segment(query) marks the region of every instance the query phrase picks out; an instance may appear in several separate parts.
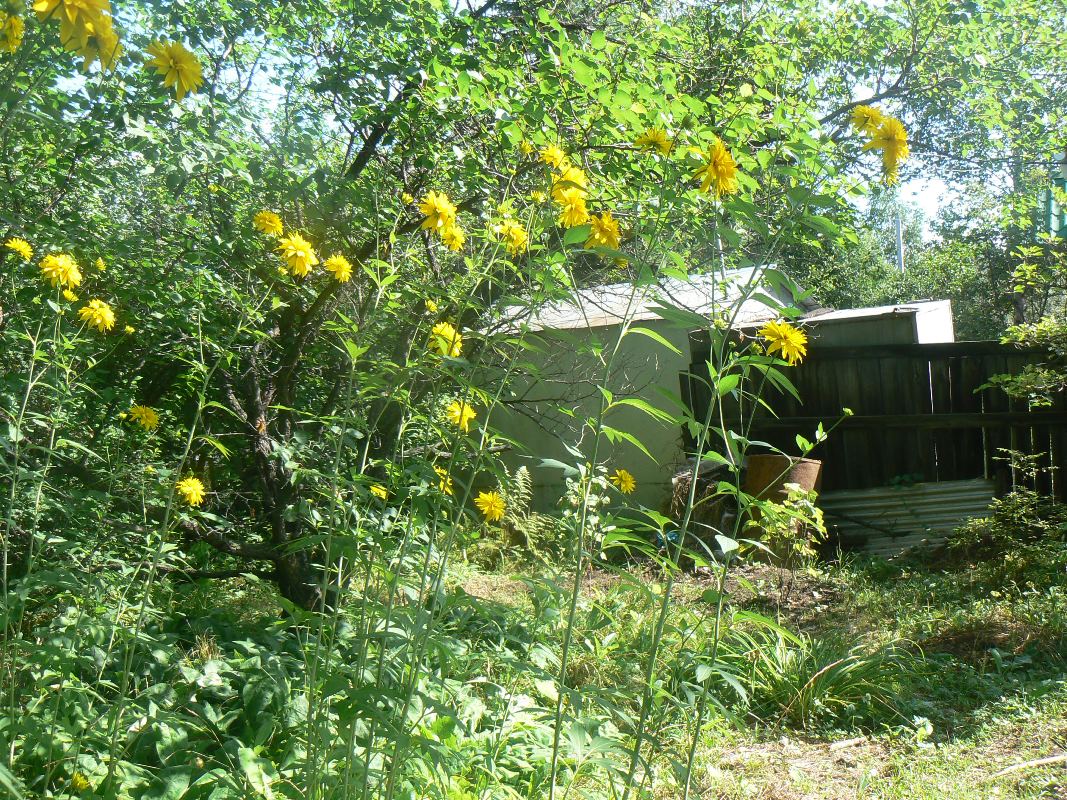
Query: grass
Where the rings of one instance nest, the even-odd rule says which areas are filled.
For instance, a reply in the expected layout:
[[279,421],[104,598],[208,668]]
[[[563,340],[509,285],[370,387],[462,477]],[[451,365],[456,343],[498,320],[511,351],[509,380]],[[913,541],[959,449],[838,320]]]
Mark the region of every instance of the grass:
[[[753,660],[747,683],[751,702],[731,721],[719,716],[706,727],[700,744],[694,787],[699,797],[807,799],[880,798],[947,800],[978,798],[1067,798],[1067,769],[1062,765],[1027,768],[994,778],[1005,767],[1067,751],[1067,551],[1061,546],[1023,548],[1003,558],[971,563],[947,560],[890,562],[855,559],[790,576],[764,565],[742,569],[729,584],[734,607],[771,614],[797,635],[797,643],[766,627],[724,639],[724,661],[747,656]],[[652,608],[636,601],[629,576],[591,574],[582,600],[584,656],[575,660],[575,682],[620,685],[628,680],[622,665],[639,652]],[[537,606],[526,586],[507,575],[471,572],[459,580],[466,590],[519,610]],[[691,575],[680,582],[677,628],[685,628],[687,615],[701,616],[710,579]],[[851,701],[853,713],[819,713],[818,675],[825,683],[820,694],[836,703]],[[610,643],[596,643],[596,614],[612,619]],[[678,797],[678,789],[665,769],[654,796]],[[638,576],[636,582],[656,587],[652,576]],[[760,640],[747,650],[740,645],[747,636]]]
[[[994,778],[1003,768],[1067,750],[1067,605],[1064,601],[1065,547],[1045,545],[982,562],[846,560],[790,574],[763,564],[739,567],[727,581],[727,612],[716,662],[709,661],[717,583],[713,575],[681,575],[656,666],[643,773],[653,776],[648,798],[678,798],[697,699],[706,689],[710,710],[697,742],[691,797],[839,800],[846,798],[1055,798],[1067,797],[1063,766],[1032,767]],[[361,602],[372,618],[381,618],[383,597],[356,598],[331,633],[291,624],[268,585],[245,579],[225,584],[170,584],[151,600],[151,621],[144,635],[129,639],[133,680],[129,706],[121,720],[123,797],[208,798],[216,784],[238,798],[268,776],[278,798],[303,798],[305,751],[318,750],[324,798],[349,797],[361,774],[346,774],[372,725],[395,724],[382,710],[401,702],[407,677],[402,659],[428,610],[403,594],[390,612],[391,628],[360,628]],[[410,714],[417,739],[402,764],[415,796],[451,800],[541,797],[548,778],[554,705],[565,697],[561,781],[567,797],[612,798],[625,768],[663,586],[650,570],[590,570],[583,576],[564,685],[557,682],[569,600],[567,580],[520,565],[494,572],[461,562],[432,605],[436,618]],[[116,587],[98,576],[94,595],[80,583],[58,598],[28,596],[37,650],[19,673],[33,704],[17,725],[22,777],[44,796],[71,797],[75,771],[98,787],[107,746],[94,723],[110,710],[128,607],[121,611]]]

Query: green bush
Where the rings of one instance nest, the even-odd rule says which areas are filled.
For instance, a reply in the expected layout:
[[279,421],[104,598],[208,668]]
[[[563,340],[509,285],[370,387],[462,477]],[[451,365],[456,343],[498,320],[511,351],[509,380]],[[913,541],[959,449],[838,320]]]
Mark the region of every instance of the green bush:
[[948,542],[950,549],[962,554],[986,556],[1001,554],[1023,545],[1059,542],[1067,538],[1067,506],[1025,487],[1017,487],[1003,497],[994,499],[990,505],[987,516],[969,520],[955,530]]

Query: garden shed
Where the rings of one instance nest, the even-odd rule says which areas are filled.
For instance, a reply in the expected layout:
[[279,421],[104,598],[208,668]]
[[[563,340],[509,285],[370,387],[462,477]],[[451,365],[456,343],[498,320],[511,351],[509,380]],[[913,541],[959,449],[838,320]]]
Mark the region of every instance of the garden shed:
[[[619,283],[578,290],[569,300],[546,305],[532,314],[516,308],[504,313],[512,332],[524,330],[530,346],[531,378],[518,384],[494,414],[493,425],[515,445],[504,457],[510,468],[526,465],[534,475],[534,508],[555,508],[566,487],[562,471],[540,465],[546,459],[572,464],[579,460],[567,447],[579,447],[588,454],[589,431],[582,424],[598,411],[603,372],[600,355],[614,344],[626,319],[634,326],[622,342],[608,386],[612,399],[633,398],[667,410],[687,398],[685,381],[679,398],[679,374],[688,372],[702,343],[669,309],[677,308],[709,318],[730,308],[743,294],[749,296],[732,317],[733,327],[750,331],[779,315],[778,307],[796,305],[788,290],[765,284],[748,293],[757,273],[751,268],[693,276],[686,282],[671,277],[649,286]],[[953,336],[950,302],[928,301],[901,305],[837,311],[802,305],[804,325],[813,342],[829,348],[837,344],[902,344],[952,342]],[[648,454],[622,436],[602,443],[601,453],[612,467],[625,467],[637,480],[636,501],[651,508],[662,508],[671,494],[672,478],[686,462],[684,434],[679,427],[656,420],[636,408],[623,406],[608,414],[606,425],[638,437]]]

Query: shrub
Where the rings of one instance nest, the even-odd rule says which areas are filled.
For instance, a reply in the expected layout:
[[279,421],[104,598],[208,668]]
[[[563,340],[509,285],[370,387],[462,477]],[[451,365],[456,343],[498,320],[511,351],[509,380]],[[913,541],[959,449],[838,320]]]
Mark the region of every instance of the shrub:
[[949,547],[957,552],[970,555],[994,555],[1008,551],[1020,545],[1063,540],[1067,531],[1067,506],[1025,487],[1017,487],[1003,497],[992,500],[987,516],[970,520],[956,529],[949,541]]

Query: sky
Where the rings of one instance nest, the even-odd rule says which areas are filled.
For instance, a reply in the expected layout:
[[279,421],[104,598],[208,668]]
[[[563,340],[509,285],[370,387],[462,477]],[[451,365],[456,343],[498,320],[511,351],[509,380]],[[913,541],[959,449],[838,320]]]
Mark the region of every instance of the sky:
[[917,178],[902,182],[900,187],[901,199],[911,204],[917,205],[923,211],[923,238],[927,241],[934,238],[930,228],[930,224],[947,200],[947,195],[951,190],[946,182],[937,177]]

